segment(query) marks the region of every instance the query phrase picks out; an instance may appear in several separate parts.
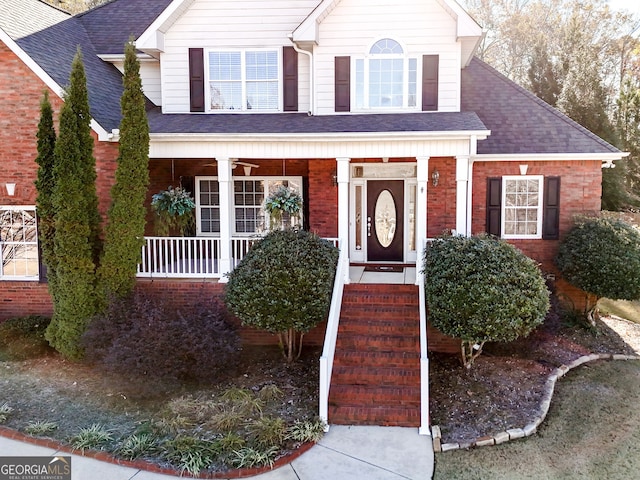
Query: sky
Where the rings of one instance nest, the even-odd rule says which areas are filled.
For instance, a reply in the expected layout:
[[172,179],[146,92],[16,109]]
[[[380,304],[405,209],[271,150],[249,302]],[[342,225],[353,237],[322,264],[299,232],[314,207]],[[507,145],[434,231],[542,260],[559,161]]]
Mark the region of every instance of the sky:
[[613,10],[627,10],[635,14],[640,18],[640,0],[609,0],[609,4]]

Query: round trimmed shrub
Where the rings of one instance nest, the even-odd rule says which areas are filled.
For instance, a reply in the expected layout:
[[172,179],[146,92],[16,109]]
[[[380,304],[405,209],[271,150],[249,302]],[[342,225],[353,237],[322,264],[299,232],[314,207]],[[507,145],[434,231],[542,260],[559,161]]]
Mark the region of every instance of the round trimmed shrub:
[[434,327],[447,335],[461,339],[462,356],[464,365],[469,368],[482,349],[485,342],[490,341],[508,342],[526,336],[543,322],[549,307],[549,292],[538,266],[515,247],[499,239],[483,235],[472,237],[445,237],[434,240],[425,250],[424,257],[425,290],[429,319]]
[[302,340],[298,334],[303,334],[327,318],[339,252],[330,242],[306,231],[288,229],[270,232],[254,245],[237,267],[230,273],[225,297],[228,308],[246,325],[256,327],[278,335],[288,361],[292,361],[300,356]]
[[579,219],[571,230],[561,242],[556,262],[562,274],[567,281],[594,297],[587,306],[587,310],[595,311],[598,299],[602,297],[619,300],[636,300],[640,298],[640,231],[620,219],[603,217]]

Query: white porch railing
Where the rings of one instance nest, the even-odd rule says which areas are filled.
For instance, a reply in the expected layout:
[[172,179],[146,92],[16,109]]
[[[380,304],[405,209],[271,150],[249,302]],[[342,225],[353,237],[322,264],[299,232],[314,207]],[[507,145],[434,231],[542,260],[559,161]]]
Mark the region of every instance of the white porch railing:
[[145,237],[145,243],[142,249],[142,258],[138,267],[137,276],[144,278],[158,277],[163,278],[198,278],[209,277],[214,278],[219,277],[224,273],[220,271],[220,239],[209,237]]
[[[142,256],[137,272],[137,277],[144,278],[221,278],[226,272],[221,271],[221,238],[214,237],[145,237],[145,243],[142,249]],[[262,237],[254,236],[252,237],[234,237],[230,238],[231,246],[231,268],[235,268],[245,256],[255,242]],[[339,247],[338,238],[327,238],[334,246]]]
[[[338,263],[335,276],[333,292],[328,318],[322,354],[320,358],[319,412],[319,416],[325,423],[328,431],[328,404],[333,365],[342,303],[342,299],[345,281],[347,277],[349,265],[348,260],[347,249],[343,248],[340,252]],[[335,245],[341,244],[345,245],[347,244],[336,239],[332,239]]]

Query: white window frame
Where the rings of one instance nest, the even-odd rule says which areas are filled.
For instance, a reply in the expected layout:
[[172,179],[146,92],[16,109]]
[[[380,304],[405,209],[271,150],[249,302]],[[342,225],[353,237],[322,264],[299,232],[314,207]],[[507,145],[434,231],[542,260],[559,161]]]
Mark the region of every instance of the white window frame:
[[[38,246],[38,225],[35,205],[13,205],[11,206],[0,206],[0,280],[20,280],[39,281],[40,257]],[[1,221],[5,211],[17,212],[26,211],[32,211],[33,215],[35,232],[35,238],[28,241],[6,241],[5,238],[3,225]],[[6,248],[14,247],[19,248],[20,245],[29,246],[29,250],[35,251],[35,267],[35,273],[32,275],[20,275],[8,273],[5,269],[4,260]],[[29,257],[25,261],[25,266],[29,261]],[[13,271],[15,272],[15,266]]]
[[[271,113],[283,111],[283,96],[282,92],[283,86],[282,49],[274,47],[272,48],[252,48],[234,49],[230,48],[220,49],[207,49],[205,57],[205,77],[206,81],[205,86],[206,111],[209,113],[258,113],[262,112]],[[241,65],[240,69],[241,77],[240,81],[241,83],[242,109],[229,108],[215,109],[211,107],[211,85],[212,81],[210,77],[210,54],[215,52],[218,53],[240,53],[240,57]],[[247,82],[251,81],[247,79],[247,66],[246,57],[248,52],[270,52],[276,54],[277,62],[277,104],[276,108],[268,109],[248,108]]]
[[[501,220],[502,238],[507,239],[542,239],[542,234],[544,199],[544,175],[515,175],[513,176],[502,176]],[[538,182],[538,205],[534,207],[525,205],[507,206],[507,181],[530,181],[534,180]],[[536,227],[536,234],[508,234],[506,229],[507,217],[507,210],[518,210],[520,209],[537,210]]]
[[[352,75],[351,102],[354,111],[420,111],[422,90],[421,86],[422,80],[421,61],[419,57],[411,56],[407,53],[407,47],[394,38],[388,37],[381,37],[372,42],[364,56],[356,57],[352,57],[351,66]],[[384,60],[387,59],[393,60],[396,59],[403,61],[403,99],[402,106],[371,106],[369,102],[370,98],[369,94],[371,85],[370,70],[370,66],[371,60]],[[394,41],[402,48],[403,54],[389,54],[371,53],[372,48],[380,41],[388,39]],[[410,80],[409,76],[410,60],[415,61],[416,68],[415,87],[415,105],[409,106],[409,84]],[[363,81],[362,101],[360,106],[358,96],[358,64],[361,61],[363,65]]]
[[[231,229],[232,235],[237,236],[254,236],[263,234],[269,231],[270,223],[269,217],[264,210],[265,199],[269,196],[271,185],[280,183],[284,181],[291,182],[299,186],[299,193],[302,197],[304,194],[303,176],[232,176],[231,195],[229,201]],[[235,183],[237,181],[260,181],[264,182],[264,199],[259,207],[264,213],[264,224],[262,228],[254,232],[236,232]],[[195,176],[196,193],[195,197],[196,203],[196,236],[203,236],[220,237],[220,232],[202,232],[201,223],[200,186],[200,181],[204,180],[218,182],[218,176]],[[297,222],[298,226],[303,224],[303,212],[300,212]]]

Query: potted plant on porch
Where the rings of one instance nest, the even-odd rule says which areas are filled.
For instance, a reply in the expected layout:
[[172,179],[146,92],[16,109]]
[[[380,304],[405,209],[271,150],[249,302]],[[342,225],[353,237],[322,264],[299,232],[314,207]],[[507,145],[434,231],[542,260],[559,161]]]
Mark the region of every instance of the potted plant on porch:
[[156,234],[160,236],[168,236],[171,234],[183,236],[187,236],[193,232],[195,225],[194,210],[196,205],[190,193],[181,186],[174,188],[170,185],[167,189],[153,195],[151,204],[152,208],[156,214],[154,225]]
[[286,217],[298,219],[302,208],[303,201],[301,195],[286,185],[280,185],[274,192],[269,195],[265,201],[265,211],[269,214],[270,220],[270,230],[277,230],[284,229],[285,226],[283,221]]

